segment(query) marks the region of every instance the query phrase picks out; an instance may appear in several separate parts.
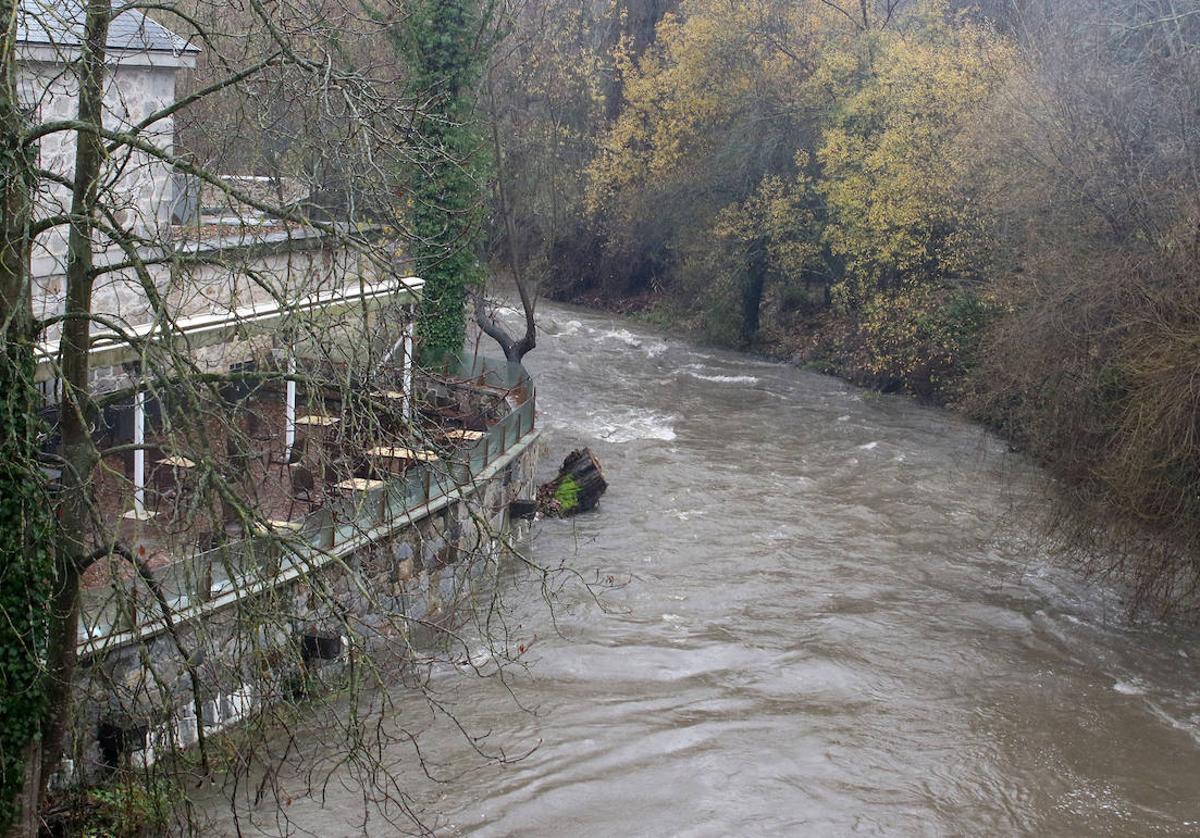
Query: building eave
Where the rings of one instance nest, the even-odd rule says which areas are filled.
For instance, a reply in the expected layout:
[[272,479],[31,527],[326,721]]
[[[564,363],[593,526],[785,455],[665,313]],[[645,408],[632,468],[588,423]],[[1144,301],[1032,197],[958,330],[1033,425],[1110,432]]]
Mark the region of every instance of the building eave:
[[[172,326],[154,322],[133,326],[123,333],[108,331],[94,333],[91,337],[89,360],[92,368],[110,367],[136,361],[143,357],[144,343],[153,342],[165,345],[178,345],[184,352],[230,342],[228,341],[271,332],[285,317],[314,312],[330,315],[349,309],[371,311],[391,302],[402,305],[416,304],[424,285],[424,280],[417,277],[405,277],[372,284],[361,284],[319,293],[291,302],[264,302],[216,313],[199,315],[176,320]],[[40,342],[37,351],[36,381],[46,381],[57,377],[59,341]]]
[[[140,48],[134,49],[116,49],[110,47],[106,52],[106,63],[112,67],[130,66],[172,69],[193,69],[199,52],[193,48],[178,52]],[[17,43],[16,61],[31,64],[64,65],[78,60],[82,51],[77,45],[59,45],[27,41]]]

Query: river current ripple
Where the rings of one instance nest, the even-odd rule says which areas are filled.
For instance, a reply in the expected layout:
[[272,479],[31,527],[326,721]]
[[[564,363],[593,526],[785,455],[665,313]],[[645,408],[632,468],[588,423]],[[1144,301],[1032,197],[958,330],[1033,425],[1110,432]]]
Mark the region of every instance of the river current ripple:
[[[434,680],[469,729],[490,733],[483,746],[531,755],[507,765],[480,765],[453,726],[430,722],[420,743],[452,781],[433,783],[412,766],[410,787],[438,834],[483,836],[959,834],[1200,835],[1200,634],[1126,617],[1115,590],[1082,583],[1039,548],[1028,523],[1045,481],[1036,469],[983,430],[943,411],[860,390],[836,379],[707,348],[607,315],[546,305],[540,346],[526,361],[538,383],[547,475],[569,449],[587,444],[602,458],[611,487],[597,514],[538,524],[526,549],[540,563],[567,562],[588,579],[616,580],[599,605],[569,586],[556,604],[557,634],[539,592],[518,573],[507,584],[513,636],[528,646],[529,672],[513,680],[519,710],[505,688],[456,670]],[[325,799],[294,800],[286,815],[290,830],[324,836],[395,834],[371,812],[348,774],[327,786]],[[273,801],[256,809],[239,804],[243,835],[283,832]],[[423,700],[398,694],[393,712],[410,721],[429,715]],[[410,745],[396,744],[396,760],[410,759]],[[213,803],[214,817],[228,818],[228,804]]]

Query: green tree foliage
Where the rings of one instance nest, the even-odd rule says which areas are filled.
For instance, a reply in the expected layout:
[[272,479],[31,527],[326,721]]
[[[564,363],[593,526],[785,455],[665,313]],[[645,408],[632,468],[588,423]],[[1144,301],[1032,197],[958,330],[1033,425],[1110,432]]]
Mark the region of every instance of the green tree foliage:
[[411,201],[413,252],[417,270],[426,282],[419,327],[422,352],[428,357],[460,352],[465,338],[465,304],[468,290],[482,281],[484,273],[479,258],[483,236],[489,166],[485,140],[476,118],[476,91],[488,54],[490,14],[477,0],[417,0],[396,39],[409,64],[411,89],[428,106],[416,117],[414,129],[420,136],[418,156],[402,175]]

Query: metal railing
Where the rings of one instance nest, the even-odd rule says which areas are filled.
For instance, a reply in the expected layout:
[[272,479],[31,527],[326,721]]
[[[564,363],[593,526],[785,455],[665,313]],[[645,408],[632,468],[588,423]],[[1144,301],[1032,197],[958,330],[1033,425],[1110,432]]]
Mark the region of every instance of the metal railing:
[[149,583],[129,565],[115,561],[111,579],[82,591],[79,641],[89,642],[146,625],[164,625],[163,604],[173,615],[249,586],[279,578],[287,570],[315,568],[347,542],[364,533],[390,525],[399,526],[420,518],[424,507],[467,486],[534,430],[536,402],[533,381],[521,365],[478,356],[461,364],[455,376],[442,376],[435,380],[439,386],[490,390],[511,395],[510,410],[483,431],[478,439],[449,451],[449,456],[432,463],[419,463],[381,486],[328,501],[283,529],[234,541],[148,569]]

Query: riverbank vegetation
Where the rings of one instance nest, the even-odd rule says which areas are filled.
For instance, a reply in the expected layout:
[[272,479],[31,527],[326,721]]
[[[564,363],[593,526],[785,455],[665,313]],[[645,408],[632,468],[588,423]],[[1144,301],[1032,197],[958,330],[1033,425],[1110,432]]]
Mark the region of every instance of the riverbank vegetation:
[[977,5],[939,0],[699,0],[619,2],[611,19],[599,8],[543,0],[525,16],[527,35],[508,57],[507,154],[522,211],[520,246],[560,298],[625,306],[631,300],[719,342],[770,352],[875,387],[952,405],[997,428],[1048,467],[1062,486],[1064,544],[1092,570],[1129,572],[1142,603],[1165,607],[1192,600],[1200,562],[1200,290],[1195,276],[1200,212],[1200,3],[1157,0],[1015,0]]

